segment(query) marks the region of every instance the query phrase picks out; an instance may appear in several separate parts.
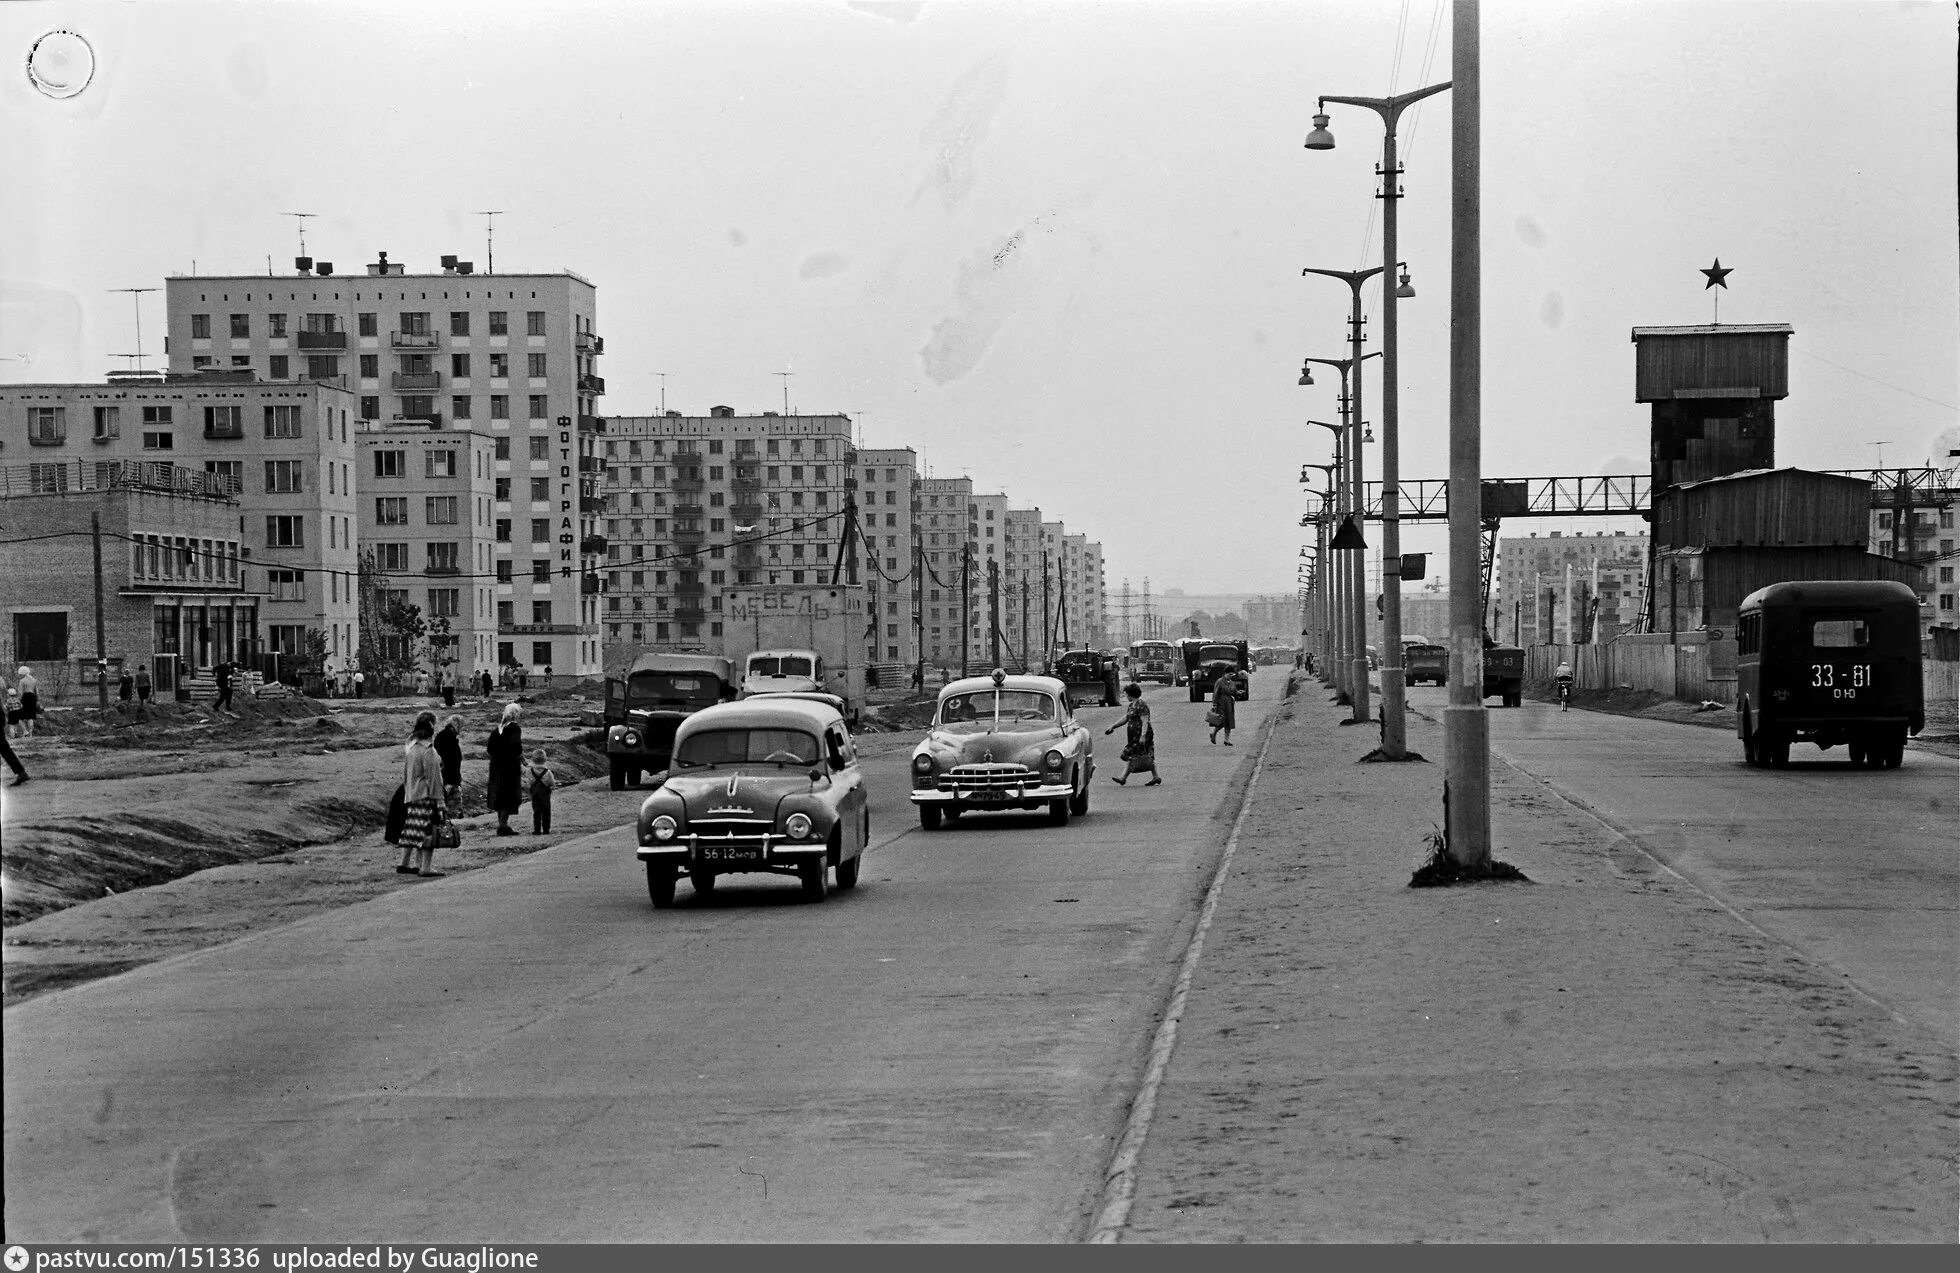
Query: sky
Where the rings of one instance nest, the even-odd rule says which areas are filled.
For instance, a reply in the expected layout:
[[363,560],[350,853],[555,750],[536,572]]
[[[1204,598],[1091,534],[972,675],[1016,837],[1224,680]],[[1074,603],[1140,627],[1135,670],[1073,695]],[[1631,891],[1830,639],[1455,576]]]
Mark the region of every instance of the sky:
[[[1292,593],[1307,508],[1300,467],[1327,459],[1339,377],[1297,385],[1303,357],[1347,357],[1348,287],[1300,270],[1379,265],[1378,116],[1331,105],[1335,151],[1303,149],[1318,94],[1385,97],[1449,78],[1452,6],[1435,0],[1131,0],[1127,2],[451,3],[47,3],[0,5],[0,61],[16,67],[54,30],[85,39],[94,71],[81,91],[54,97],[15,70],[0,76],[0,383],[98,381],[137,347],[160,363],[164,295],[119,294],[182,273],[289,272],[304,211],[308,252],[348,274],[377,255],[432,273],[446,252],[487,265],[484,210],[493,209],[499,271],[572,269],[597,284],[605,414],[782,410],[851,414],[867,447],[912,446],[931,475],[959,476],[1103,543],[1109,590]],[[1633,401],[1632,327],[1720,321],[1791,324],[1790,394],[1777,408],[1777,462],[1827,470],[1938,461],[1960,441],[1960,256],[1956,256],[1956,5],[1875,0],[1488,0],[1482,6],[1483,470],[1489,477],[1644,472],[1648,410]],[[1402,476],[1447,477],[1451,93],[1442,92],[1403,115],[1400,249],[1418,296],[1399,305]],[[1403,544],[1444,574],[1442,525],[1408,527]],[[1509,522],[1505,533],[1638,528],[1638,522]],[[1371,360],[1362,397],[1379,438],[1379,360]],[[1713,292],[1701,272],[1717,259],[1733,273]],[[73,57],[49,62],[50,78],[77,79]]]

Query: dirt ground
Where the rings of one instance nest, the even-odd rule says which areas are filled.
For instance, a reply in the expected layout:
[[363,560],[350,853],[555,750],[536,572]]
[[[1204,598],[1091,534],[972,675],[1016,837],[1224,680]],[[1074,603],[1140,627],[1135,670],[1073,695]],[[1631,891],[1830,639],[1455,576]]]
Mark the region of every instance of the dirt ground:
[[[25,787],[0,787],[0,850],[4,851],[4,1004],[118,972],[419,883],[392,870],[400,852],[381,838],[388,801],[400,780],[399,749],[418,710],[449,714],[436,697],[353,700],[241,699],[234,713],[214,714],[207,704],[157,704],[142,718],[85,706],[50,713],[51,726],[15,745],[32,778]],[[645,791],[611,792],[608,761],[589,724],[603,707],[603,689],[590,683],[515,695],[458,699],[464,747],[462,848],[438,854],[437,869],[453,872],[473,869],[630,821]],[[484,803],[484,739],[511,700],[521,703],[526,751],[543,746],[559,780],[549,835],[532,835],[529,803],[512,822],[524,834],[498,838]],[[887,698],[865,721],[866,751],[884,751],[877,734],[922,725],[932,700]]]

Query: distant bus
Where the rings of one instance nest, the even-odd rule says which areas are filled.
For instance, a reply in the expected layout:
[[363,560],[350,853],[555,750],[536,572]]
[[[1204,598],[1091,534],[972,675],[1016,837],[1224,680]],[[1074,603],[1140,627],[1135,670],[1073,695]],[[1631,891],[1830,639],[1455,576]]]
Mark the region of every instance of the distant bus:
[[1844,743],[1852,766],[1896,768],[1901,764],[1908,736],[1923,729],[1924,715],[1918,598],[1909,586],[1893,581],[1805,581],[1773,584],[1745,596],[1739,607],[1737,638],[1737,727],[1747,764],[1758,767],[1787,765],[1793,741],[1809,741],[1824,749]]
[[1156,681],[1168,686],[1176,683],[1175,651],[1171,643],[1164,640],[1142,640],[1131,643],[1130,651],[1130,678],[1135,681]]

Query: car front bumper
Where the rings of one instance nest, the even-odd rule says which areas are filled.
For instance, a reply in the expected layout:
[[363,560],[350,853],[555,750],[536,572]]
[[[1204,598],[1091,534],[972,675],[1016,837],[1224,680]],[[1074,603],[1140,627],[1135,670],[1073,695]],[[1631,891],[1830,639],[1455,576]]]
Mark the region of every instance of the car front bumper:
[[1042,802],[1072,797],[1075,791],[1069,783],[1039,783],[1020,787],[997,787],[962,789],[914,788],[909,794],[913,804],[948,804],[957,802],[979,806]]

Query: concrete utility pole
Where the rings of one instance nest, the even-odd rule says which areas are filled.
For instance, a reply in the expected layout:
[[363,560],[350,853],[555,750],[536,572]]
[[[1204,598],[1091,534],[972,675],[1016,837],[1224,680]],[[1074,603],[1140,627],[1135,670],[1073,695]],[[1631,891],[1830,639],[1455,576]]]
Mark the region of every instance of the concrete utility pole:
[[924,689],[924,552],[922,544],[915,540],[912,576],[914,582],[913,595],[913,619],[915,631],[915,658],[916,662],[915,677],[918,685]]
[[1020,606],[1020,641],[1021,669],[1024,674],[1030,671],[1030,653],[1028,641],[1029,584],[1025,570],[1022,572]]
[[98,705],[105,710],[108,705],[106,674],[106,651],[101,533],[98,513],[91,513],[95,607],[94,619],[96,637]]
[[990,628],[990,668],[1001,667],[1000,650],[999,600],[999,571],[998,558],[988,558],[988,573]]
[[970,542],[962,545],[961,579],[962,583],[961,613],[962,617],[961,660],[960,676],[967,676],[970,665],[970,633],[972,546]]
[[1042,587],[1043,603],[1042,630],[1044,645],[1042,664],[1044,675],[1052,671],[1051,660],[1054,643],[1054,636],[1051,624],[1050,582],[1049,555],[1044,550],[1042,569]]
[[1447,849],[1458,868],[1488,869],[1491,856],[1488,716],[1481,696],[1483,651],[1480,596],[1481,442],[1480,70],[1478,0],[1454,0],[1452,43],[1454,107],[1452,114],[1452,238],[1449,525],[1450,621],[1449,705],[1444,710]]

